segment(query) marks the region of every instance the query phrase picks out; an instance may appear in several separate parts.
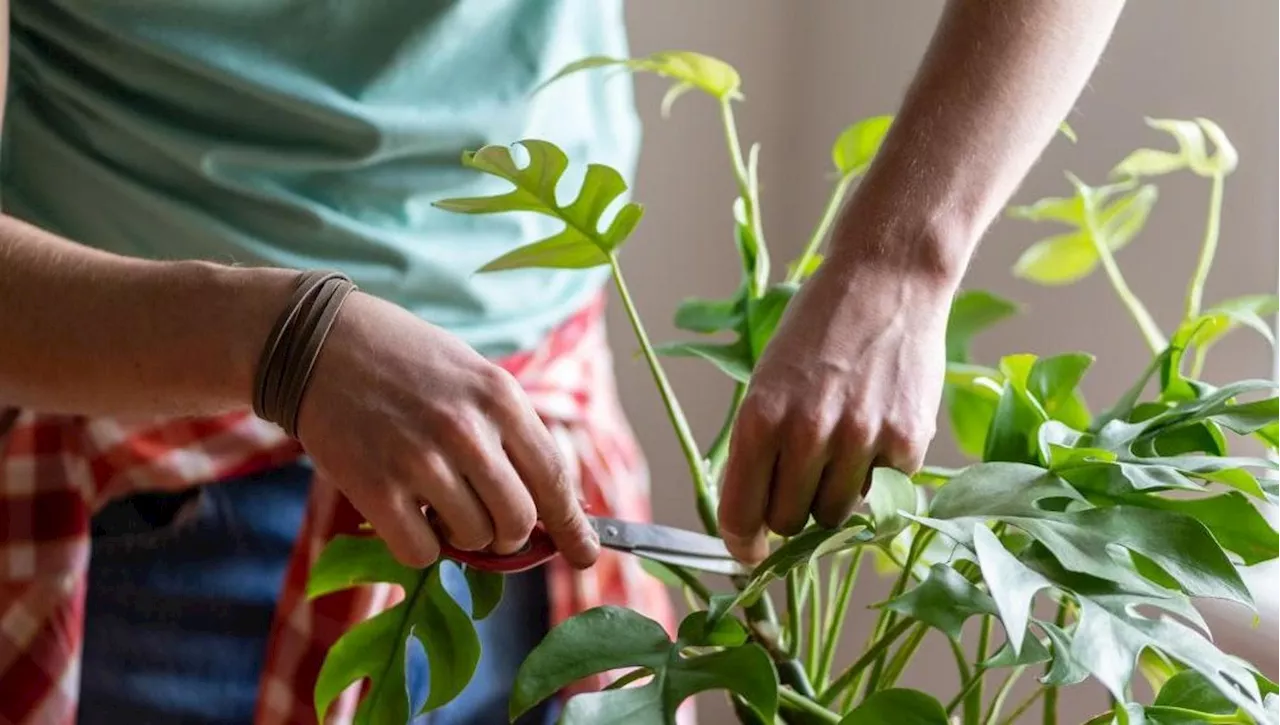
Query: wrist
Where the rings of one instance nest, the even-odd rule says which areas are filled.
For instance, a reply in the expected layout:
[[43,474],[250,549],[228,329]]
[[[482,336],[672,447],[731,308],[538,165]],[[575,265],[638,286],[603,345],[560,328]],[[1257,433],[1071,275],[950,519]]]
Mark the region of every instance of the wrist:
[[834,230],[825,266],[840,270],[843,277],[863,277],[868,274],[891,276],[951,295],[958,288],[968,266],[977,238],[965,222],[949,213],[932,211],[914,212],[885,205],[879,206],[853,200]]

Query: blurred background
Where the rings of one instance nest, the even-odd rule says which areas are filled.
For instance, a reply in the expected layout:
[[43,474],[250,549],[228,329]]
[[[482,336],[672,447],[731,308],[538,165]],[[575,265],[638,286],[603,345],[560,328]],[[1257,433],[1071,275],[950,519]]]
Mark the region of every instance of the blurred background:
[[[1130,0],[1108,49],[1070,119],[1080,143],[1056,138],[1015,198],[1014,204],[1070,192],[1062,172],[1070,170],[1089,183],[1101,183],[1114,164],[1139,145],[1173,149],[1172,138],[1144,126],[1143,118],[1211,118],[1221,125],[1241,154],[1239,169],[1227,180],[1220,251],[1206,291],[1206,304],[1231,296],[1277,290],[1278,232],[1277,3],[1273,0]],[[694,50],[723,58],[742,72],[746,101],[737,108],[743,143],[761,142],[761,179],[765,226],[778,265],[796,256],[828,195],[831,143],[843,127],[866,116],[893,113],[928,41],[942,6],[941,0],[886,2],[879,0],[646,0],[627,4],[633,55],[669,49]],[[735,194],[715,106],[695,93],[683,98],[664,121],[657,112],[666,81],[643,76],[636,81],[646,135],[635,198],[647,206],[646,220],[622,257],[640,307],[658,341],[678,337],[669,320],[683,297],[728,295],[738,283],[729,212]],[[1087,398],[1112,401],[1137,377],[1148,359],[1141,337],[1100,271],[1072,287],[1044,288],[1013,278],[1010,267],[1024,248],[1058,229],[1008,219],[997,222],[982,243],[965,286],[989,289],[1023,304],[1023,314],[978,338],[976,357],[989,364],[1014,351],[1049,354],[1085,349],[1099,356],[1084,385]],[[1117,257],[1131,285],[1168,333],[1180,317],[1185,290],[1201,243],[1208,203],[1209,182],[1187,173],[1160,179],[1160,199],[1144,232]],[[686,468],[645,368],[636,358],[629,328],[615,304],[612,322],[622,399],[651,462],[656,518],[668,524],[697,526]],[[1220,647],[1259,663],[1274,679],[1277,667],[1277,569],[1257,570],[1254,585],[1262,614],[1257,623],[1243,610],[1206,610]],[[712,437],[728,402],[730,386],[721,374],[698,362],[675,360],[667,365],[701,441]],[[1208,381],[1276,376],[1276,359],[1266,342],[1252,333],[1234,333],[1215,349],[1205,372]],[[935,633],[903,685],[953,692],[956,678],[950,656]],[[864,575],[855,594],[855,615],[845,629],[860,648],[874,617],[864,606],[882,600],[889,583]],[[1064,694],[1062,722],[1080,722],[1106,707],[1100,687],[1081,687]],[[960,463],[944,420],[929,462],[944,465]],[[699,700],[703,723],[729,722],[722,696]]]

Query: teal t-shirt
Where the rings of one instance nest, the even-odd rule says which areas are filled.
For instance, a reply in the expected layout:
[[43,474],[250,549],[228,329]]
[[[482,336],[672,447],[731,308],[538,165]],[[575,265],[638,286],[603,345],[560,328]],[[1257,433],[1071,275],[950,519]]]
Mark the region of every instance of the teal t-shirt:
[[[640,133],[629,80],[624,74],[592,73],[574,75],[534,95],[533,90],[563,65],[586,55],[627,55],[621,0],[11,0],[11,70],[0,165],[0,196],[6,212],[82,243],[117,253],[156,259],[198,258],[237,264],[342,269],[367,291],[402,305],[492,356],[528,348],[597,292],[606,277],[603,270],[535,270],[473,275],[494,256],[560,230],[555,221],[529,214],[463,217],[430,206],[438,199],[506,191],[505,183],[460,167],[462,151],[527,138],[545,138],[563,147],[572,160],[612,164],[629,177],[634,167]],[[579,180],[581,167],[566,174],[566,186]]]

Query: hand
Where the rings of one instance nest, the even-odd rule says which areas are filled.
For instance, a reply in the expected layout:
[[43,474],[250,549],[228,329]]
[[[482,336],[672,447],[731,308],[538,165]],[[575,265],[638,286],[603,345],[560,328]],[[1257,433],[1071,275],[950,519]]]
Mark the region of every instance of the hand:
[[855,258],[843,265],[830,258],[796,295],[756,369],[734,428],[719,511],[720,531],[729,549],[742,561],[756,564],[769,553],[765,527],[780,535],[795,535],[806,525],[811,514],[823,526],[836,527],[850,516],[869,484],[872,466],[889,466],[911,474],[918,470],[935,431],[945,369],[945,332],[952,287],[933,276],[873,267]]
[[575,498],[553,440],[512,376],[449,334],[388,303],[356,291],[347,300],[320,353],[300,411],[298,435],[320,474],[334,482],[382,537],[398,560],[412,567],[425,567],[437,558],[441,547],[421,508],[435,509],[451,544],[465,550],[491,549],[500,554],[519,550],[540,518],[565,559],[579,568],[590,566],[599,554],[598,541]]

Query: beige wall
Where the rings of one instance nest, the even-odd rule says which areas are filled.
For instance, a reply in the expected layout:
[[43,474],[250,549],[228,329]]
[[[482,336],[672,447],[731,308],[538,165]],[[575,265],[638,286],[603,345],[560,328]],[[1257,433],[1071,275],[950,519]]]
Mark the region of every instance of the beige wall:
[[[1096,183],[1129,148],[1166,141],[1143,126],[1142,117],[1211,117],[1220,123],[1241,151],[1241,166],[1228,182],[1222,250],[1207,299],[1277,288],[1277,4],[1272,0],[1131,0],[1107,53],[1071,119],[1081,138],[1078,146],[1056,141],[1016,197],[1023,201],[1065,191],[1062,171],[1067,168]],[[747,102],[739,109],[743,139],[763,143],[762,174],[766,227],[778,258],[791,259],[825,198],[828,145],[842,126],[866,115],[892,112],[932,31],[941,2],[871,0],[633,0],[628,7],[634,53],[673,48],[698,50],[725,58],[743,72]],[[639,99],[646,122],[646,142],[636,196],[648,206],[648,216],[623,258],[639,303],[657,339],[669,339],[676,333],[668,321],[681,296],[729,293],[737,281],[728,216],[734,191],[714,108],[693,94],[678,102],[671,119],[661,120],[655,110],[664,84],[648,78],[639,81]],[[1047,353],[1083,349],[1100,355],[1085,390],[1099,402],[1117,396],[1144,364],[1143,346],[1101,274],[1069,289],[1041,289],[1013,279],[1008,271],[1017,254],[1045,231],[1019,222],[999,222],[988,235],[969,275],[969,285],[989,288],[1024,302],[1030,313],[983,338],[978,350],[989,359],[1007,351]],[[1162,185],[1162,198],[1145,233],[1119,257],[1131,283],[1166,329],[1175,322],[1204,221],[1207,185],[1195,178],[1175,178]],[[623,400],[651,460],[657,516],[668,523],[696,525],[686,472],[644,367],[629,355],[635,348],[621,316],[613,319]],[[700,364],[680,362],[669,367],[699,436],[710,437],[723,413],[728,387],[720,376]],[[1271,375],[1273,359],[1265,343],[1245,334],[1223,343],[1209,368],[1210,379]],[[1274,676],[1277,639],[1273,613],[1258,630],[1221,628],[1219,643],[1268,662]],[[907,684],[952,693],[955,677],[944,649],[934,640],[932,654],[909,676]],[[1102,697],[1094,690],[1065,702],[1063,722],[1077,722],[1102,708]],[[704,723],[728,721],[719,697],[703,702]],[[885,586],[869,579],[855,594],[860,605],[877,601]],[[849,626],[862,642],[870,616],[860,611]],[[935,446],[934,461],[956,461],[946,441]],[[1261,579],[1271,591],[1277,587],[1273,568]]]

